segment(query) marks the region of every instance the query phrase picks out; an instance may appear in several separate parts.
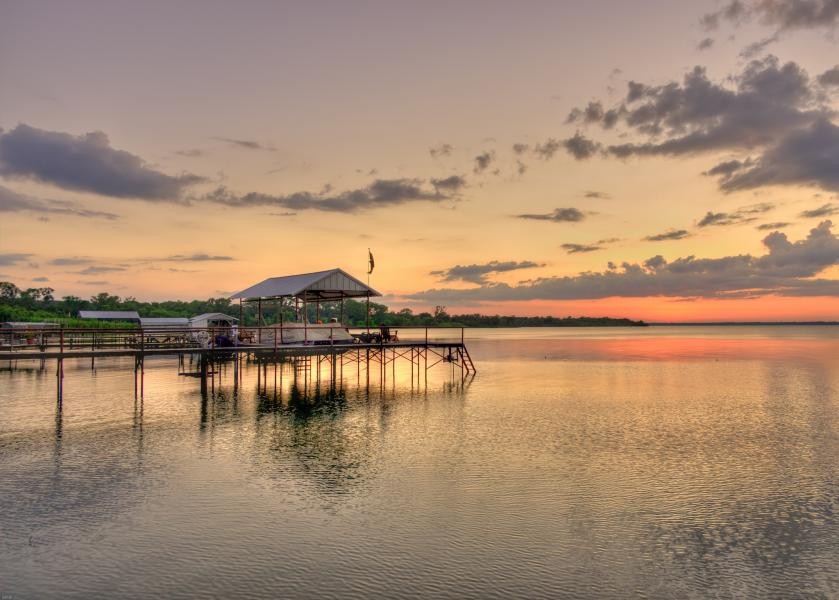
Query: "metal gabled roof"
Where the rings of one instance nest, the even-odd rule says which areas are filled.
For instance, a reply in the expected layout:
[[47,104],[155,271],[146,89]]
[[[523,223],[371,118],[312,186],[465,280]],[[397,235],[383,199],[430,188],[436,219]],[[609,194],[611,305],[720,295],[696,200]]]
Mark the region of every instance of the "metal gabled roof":
[[192,317],[188,320],[191,323],[204,320],[223,320],[238,321],[239,319],[235,317],[222,313],[218,312],[213,312],[209,313],[204,313]]
[[85,319],[102,319],[129,320],[139,321],[140,317],[137,311],[108,311],[86,310],[79,310],[79,317]]
[[335,269],[311,273],[270,278],[230,296],[230,299],[249,299],[284,297],[305,297],[310,299],[335,300],[345,297],[356,297],[381,296],[380,293],[340,269]]

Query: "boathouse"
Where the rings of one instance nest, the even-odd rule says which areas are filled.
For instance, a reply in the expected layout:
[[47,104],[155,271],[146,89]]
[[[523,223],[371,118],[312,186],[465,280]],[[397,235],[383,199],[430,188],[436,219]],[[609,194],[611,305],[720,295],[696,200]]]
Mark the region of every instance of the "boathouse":
[[310,273],[269,278],[230,296],[231,300],[240,300],[240,311],[243,303],[257,303],[259,324],[263,324],[262,313],[262,301],[282,301],[286,299],[294,299],[296,309],[302,304],[302,315],[306,315],[308,303],[316,303],[316,314],[319,314],[320,302],[341,302],[341,321],[343,321],[343,301],[347,298],[367,298],[381,296],[379,292],[339,268],[329,270]]

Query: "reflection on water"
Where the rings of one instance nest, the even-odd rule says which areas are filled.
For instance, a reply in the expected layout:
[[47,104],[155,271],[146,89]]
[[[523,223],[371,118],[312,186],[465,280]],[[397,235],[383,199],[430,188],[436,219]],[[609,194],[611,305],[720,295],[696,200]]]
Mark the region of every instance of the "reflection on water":
[[405,364],[385,376],[352,363],[336,369],[336,380],[284,364],[220,364],[204,387],[172,358],[147,359],[137,395],[132,361],[66,361],[63,403],[55,403],[55,365],[24,362],[0,370],[0,592],[18,598],[71,597],[496,597],[839,597],[839,328],[699,328],[630,330],[475,330],[469,345],[480,375],[467,382],[441,364],[421,386]]

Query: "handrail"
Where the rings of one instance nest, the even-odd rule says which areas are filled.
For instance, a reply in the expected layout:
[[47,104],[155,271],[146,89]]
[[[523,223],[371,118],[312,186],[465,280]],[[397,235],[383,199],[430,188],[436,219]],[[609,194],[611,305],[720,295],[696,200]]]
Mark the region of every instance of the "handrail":
[[231,346],[251,346],[247,342],[249,338],[262,346],[269,334],[271,338],[270,346],[276,350],[282,345],[300,343],[292,338],[287,343],[285,334],[291,331],[302,330],[302,343],[306,345],[318,342],[331,345],[353,342],[346,335],[367,333],[371,342],[375,336],[376,343],[387,343],[379,332],[386,327],[392,332],[423,332],[420,336],[407,335],[407,341],[428,344],[431,340],[443,343],[456,343],[456,333],[460,329],[459,341],[462,346],[465,342],[465,328],[421,325],[346,326],[338,323],[311,324],[297,323],[289,324],[283,323],[269,326],[191,327],[176,327],[156,326],[131,328],[89,327],[65,327],[59,324],[52,327],[16,327],[0,328],[0,350],[10,351],[38,347],[44,351],[48,348],[59,349],[62,354],[71,349],[87,346],[94,351],[98,348],[133,347],[142,351],[153,348],[163,349],[171,347],[221,349],[219,335],[228,337]]

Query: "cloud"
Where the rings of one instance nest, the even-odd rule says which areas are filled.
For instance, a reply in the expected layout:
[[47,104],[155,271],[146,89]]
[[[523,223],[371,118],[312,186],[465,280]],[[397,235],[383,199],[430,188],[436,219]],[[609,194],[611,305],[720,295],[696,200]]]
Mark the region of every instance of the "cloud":
[[315,210],[327,212],[352,213],[416,202],[439,202],[458,199],[458,193],[466,183],[463,178],[454,176],[444,179],[433,179],[429,181],[421,179],[379,179],[367,186],[334,194],[327,190],[317,193],[305,191],[282,195],[275,195],[253,192],[238,196],[223,186],[194,200],[215,203],[231,207],[251,207],[264,206],[292,211]]
[[804,211],[800,213],[800,216],[806,218],[819,218],[834,215],[839,213],[839,203],[836,204],[832,203],[827,203],[817,208]]
[[611,195],[605,192],[589,190],[583,193],[585,198],[596,199],[611,199]]
[[529,145],[524,143],[515,143],[512,147],[514,153],[519,156],[526,153],[529,149]]
[[786,296],[839,295],[839,280],[815,279],[822,271],[839,263],[839,239],[831,232],[831,221],[825,221],[811,231],[806,239],[792,242],[782,232],[773,232],[762,241],[767,252],[759,257],[745,254],[715,258],[698,258],[691,256],[668,261],[659,255],[641,263],[628,263],[600,272],[584,272],[577,275],[540,278],[514,286],[501,283],[486,283],[470,289],[433,289],[409,295],[412,300],[427,302],[460,303],[508,301],[593,299],[612,297],[630,297],[725,298],[776,295]]
[[25,212],[45,215],[45,214],[74,216],[90,218],[100,218],[110,220],[119,219],[118,215],[108,212],[86,209],[73,202],[57,200],[41,199],[19,193],[0,185],[0,212]]
[[587,253],[601,250],[605,247],[599,245],[589,244],[563,243],[560,247],[565,250],[568,254],[583,253]]
[[221,255],[211,255],[204,253],[197,253],[189,255],[174,255],[168,256],[160,260],[164,261],[181,262],[200,262],[223,261],[231,261],[236,260],[234,257]]
[[659,234],[647,236],[643,239],[646,241],[659,241],[678,240],[690,237],[692,236],[687,230],[681,229],[677,230],[671,229],[667,231]]
[[719,226],[732,225],[751,222],[757,219],[756,215],[765,213],[774,209],[774,205],[770,203],[762,203],[740,208],[733,212],[722,212],[716,213],[709,211],[706,214],[697,224],[698,227]]
[[551,159],[559,149],[563,146],[561,142],[550,137],[545,143],[537,144],[533,149],[533,153],[539,158],[546,160]]
[[62,257],[60,258],[56,258],[49,261],[49,264],[55,266],[77,266],[89,264],[94,261],[90,258],[78,257]]
[[95,275],[112,272],[120,272],[128,270],[124,267],[112,266],[90,266],[80,271],[75,272],[84,275]]
[[488,169],[495,159],[495,151],[485,151],[474,158],[475,165],[473,170],[475,174],[481,173]]
[[517,218],[534,220],[538,220],[558,222],[579,222],[585,220],[585,214],[577,208],[569,207],[567,208],[556,208],[553,212],[544,214],[518,214]]
[[720,186],[723,191],[729,192],[773,185],[810,185],[830,191],[839,191],[839,128],[823,118],[805,129],[790,133],[775,146],[768,149],[756,160],[737,169],[733,169],[730,174],[721,176]]
[[800,29],[834,29],[839,21],[839,3],[835,0],[754,0],[747,3],[740,0],[733,0],[718,11],[706,14],[701,20],[706,29],[715,29],[723,21],[728,21],[736,25],[755,19],[768,26],[776,28],[779,32]]
[[766,223],[758,225],[756,229],[761,231],[774,230],[784,228],[791,224],[787,222],[769,222],[771,223]]
[[202,177],[189,174],[171,176],[153,169],[137,156],[126,151],[112,148],[106,134],[97,131],[78,136],[65,133],[39,129],[23,124],[5,133],[0,133],[0,175],[5,177],[32,179],[65,189],[88,192],[116,198],[133,198],[151,201],[176,202],[188,186],[204,181]]
[[83,280],[75,282],[84,285],[90,285],[101,286],[110,285],[110,282],[105,280],[92,280],[86,281]]
[[447,143],[442,143],[429,149],[429,153],[432,158],[436,158],[446,156],[450,156],[454,149],[452,145]]
[[198,157],[203,156],[207,153],[204,150],[196,148],[188,149],[176,151],[173,153],[181,156],[190,157]]
[[[762,60],[749,62],[740,74],[733,77],[734,89],[709,81],[704,68],[696,67],[685,76],[681,84],[672,82],[656,87],[630,81],[627,94],[616,109],[620,122],[637,135],[649,140],[643,143],[629,143],[610,146],[607,151],[618,158],[636,155],[679,155],[724,150],[749,149],[771,144],[784,135],[812,124],[834,113],[818,103],[811,82],[803,69],[792,61],[781,66],[774,56]],[[602,120],[599,126],[607,128]]]
[[28,253],[2,253],[0,256],[0,266],[7,266],[16,265],[27,260],[33,255]]
[[535,268],[544,266],[544,264],[538,263],[531,261],[491,261],[484,264],[458,265],[442,270],[432,271],[430,274],[439,278],[444,281],[463,281],[473,283],[482,284],[488,282],[487,275],[494,273],[507,272],[525,269]]
[[215,137],[214,139],[224,142],[232,146],[249,150],[258,150],[270,152],[275,152],[277,149],[271,146],[267,146],[255,141],[223,137]]
[[430,181],[432,186],[439,192],[441,191],[445,193],[456,193],[468,184],[463,176],[453,175],[452,176],[440,179],[431,179]]
[[839,64],[821,74],[817,77],[817,81],[824,86],[839,86]]
[[46,277],[44,276],[40,276],[32,279],[33,282],[47,282],[50,280]]
[[569,115],[569,121],[596,124],[605,130],[613,127],[613,120],[606,120],[606,113],[615,114],[624,135],[634,135],[634,141],[607,146],[604,152],[619,159],[636,156],[681,155],[757,150],[758,156],[725,160],[704,173],[717,177],[720,188],[727,192],[770,185],[809,185],[835,191],[839,172],[835,167],[839,150],[839,130],[830,120],[837,112],[826,104],[824,90],[795,62],[780,63],[776,57],[770,56],[760,60],[751,60],[725,84],[712,82],[703,67],[694,67],[681,81],[651,86],[631,80],[624,98],[608,110],[573,109]]
[[576,132],[574,136],[560,141],[553,138],[547,139],[544,143],[538,144],[533,147],[533,153],[539,158],[543,160],[549,160],[555,155],[557,151],[564,148],[567,152],[577,160],[584,160],[591,157],[601,149],[602,145],[589,139],[579,132]]
[[712,47],[714,43],[714,39],[710,37],[706,37],[697,44],[697,48],[699,51],[708,49]]

